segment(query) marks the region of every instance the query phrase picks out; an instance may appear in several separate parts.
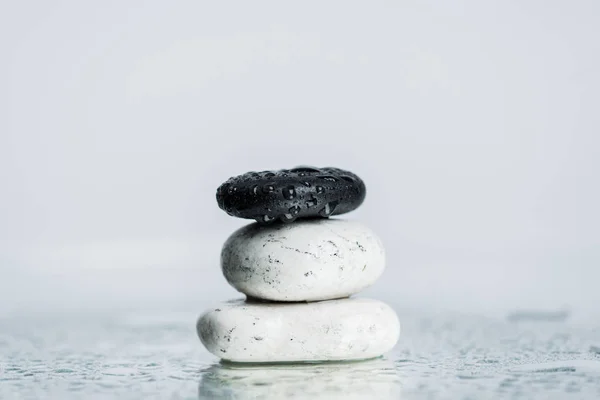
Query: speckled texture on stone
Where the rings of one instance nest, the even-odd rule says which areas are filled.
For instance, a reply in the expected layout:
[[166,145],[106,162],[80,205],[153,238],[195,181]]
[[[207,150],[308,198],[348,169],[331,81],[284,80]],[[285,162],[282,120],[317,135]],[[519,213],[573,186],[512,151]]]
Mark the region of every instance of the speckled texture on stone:
[[361,205],[366,195],[366,188],[364,182],[352,172],[336,168],[297,167],[297,168],[275,171],[249,172],[239,176],[232,177],[220,186],[217,190],[216,196],[219,207],[232,216],[249,219],[254,219],[261,223],[268,223],[278,220],[285,222],[291,222],[299,218],[326,217],[343,214],[352,211]]
[[345,297],[359,292],[372,284],[379,278],[385,267],[385,253],[381,241],[369,228],[355,221],[334,218],[326,220],[305,220],[290,224],[280,224],[264,226],[255,223],[245,226],[231,235],[224,245],[221,254],[221,265],[224,276],[231,285],[239,291],[252,297],[277,301],[313,301]]
[[240,362],[283,362],[347,360],[367,359],[379,356],[393,348],[397,341],[400,333],[400,324],[394,311],[386,304],[376,300],[356,298],[318,302],[287,304],[246,302],[241,299],[223,303],[208,311],[199,318],[197,325],[198,334],[203,344],[212,354],[225,360]]

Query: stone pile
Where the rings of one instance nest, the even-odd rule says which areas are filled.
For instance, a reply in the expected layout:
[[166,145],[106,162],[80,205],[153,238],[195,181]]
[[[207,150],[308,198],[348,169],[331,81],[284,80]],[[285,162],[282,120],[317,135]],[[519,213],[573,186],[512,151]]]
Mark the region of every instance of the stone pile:
[[381,275],[385,267],[385,251],[380,239],[366,226],[356,221],[329,217],[350,212],[361,205],[366,195],[365,183],[353,173],[335,168],[298,167],[290,170],[252,172],[231,178],[217,189],[217,203],[229,215],[258,221],[235,231],[224,244],[221,255],[221,269],[228,283],[248,298],[223,303],[205,312],[198,320],[197,331],[204,346],[213,354],[225,360],[236,362],[285,362],[353,360],[377,357],[390,350],[399,339],[400,325],[395,312],[386,304],[378,300],[351,297],[373,284]]

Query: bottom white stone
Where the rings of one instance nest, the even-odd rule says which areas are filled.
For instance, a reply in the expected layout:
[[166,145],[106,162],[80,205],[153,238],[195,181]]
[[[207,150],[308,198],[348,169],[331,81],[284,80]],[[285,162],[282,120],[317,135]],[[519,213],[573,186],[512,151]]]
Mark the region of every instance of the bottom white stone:
[[204,313],[197,322],[197,332],[204,346],[213,354],[225,360],[237,362],[288,362],[350,360],[366,359],[379,356],[393,348],[399,338],[400,326],[396,313],[386,304],[376,300],[360,298],[343,299],[308,303],[266,303],[237,300],[226,302]]

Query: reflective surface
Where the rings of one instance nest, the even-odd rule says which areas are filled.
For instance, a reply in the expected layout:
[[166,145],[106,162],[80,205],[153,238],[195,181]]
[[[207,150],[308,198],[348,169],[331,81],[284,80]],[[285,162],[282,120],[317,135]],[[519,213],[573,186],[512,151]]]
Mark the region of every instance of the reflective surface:
[[199,388],[199,397],[203,399],[284,399],[288,398],[299,399],[363,399],[373,397],[380,399],[397,399],[400,394],[400,379],[393,362],[387,359],[375,359],[361,362],[293,365],[245,366],[230,364],[216,364],[204,371]]
[[172,312],[159,315],[149,313],[66,315],[30,315],[0,319],[0,399],[36,398],[70,398],[279,399],[285,398],[300,399],[399,399],[516,398],[530,399],[597,398],[600,394],[600,331],[591,326],[577,325],[569,321],[547,321],[537,319],[515,323],[507,319],[493,319],[479,316],[443,313],[422,314],[399,312],[403,328],[400,342],[392,353],[383,358],[351,363],[284,365],[245,365],[221,363],[201,347],[194,328],[198,312]]

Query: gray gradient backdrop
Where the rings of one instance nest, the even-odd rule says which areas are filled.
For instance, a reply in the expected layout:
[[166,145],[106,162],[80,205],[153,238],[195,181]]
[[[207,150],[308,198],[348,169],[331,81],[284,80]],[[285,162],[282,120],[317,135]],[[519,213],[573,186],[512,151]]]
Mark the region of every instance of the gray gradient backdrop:
[[598,316],[600,265],[600,44],[599,1],[514,1],[229,2],[167,1],[3,1],[0,10],[0,311],[135,307],[198,307],[209,299],[225,299],[236,295],[221,277],[218,264],[221,242],[245,221],[230,218],[216,207],[215,188],[230,176],[250,170],[291,167],[298,164],[333,165],[356,171],[368,184],[365,205],[348,217],[362,220],[379,233],[388,248],[388,267],[381,281],[366,293],[409,307],[431,307],[500,314],[518,308],[572,308],[577,317]]

